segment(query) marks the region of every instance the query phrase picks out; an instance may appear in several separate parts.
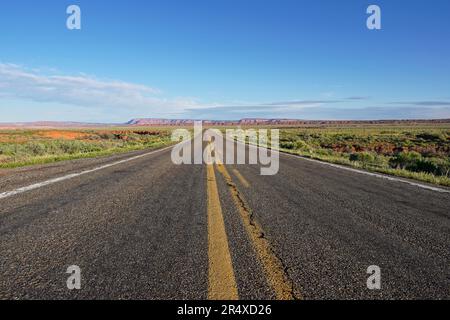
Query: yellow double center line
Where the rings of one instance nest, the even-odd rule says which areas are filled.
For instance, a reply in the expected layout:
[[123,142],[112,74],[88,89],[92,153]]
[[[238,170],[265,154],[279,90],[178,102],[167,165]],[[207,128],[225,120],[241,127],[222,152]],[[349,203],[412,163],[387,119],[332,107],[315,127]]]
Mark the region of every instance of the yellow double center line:
[[[213,164],[207,164],[207,185],[208,201],[207,205],[208,217],[208,244],[209,270],[208,279],[209,277],[208,299],[213,300],[238,300],[238,292],[231,258],[220,201]],[[207,150],[210,151],[209,145]]]
[[292,281],[290,281],[285,271],[285,268],[280,260],[276,255],[271,245],[265,236],[265,233],[260,224],[254,219],[253,214],[243,198],[237,187],[233,182],[231,177],[226,168],[223,164],[218,164],[218,170],[223,176],[230,190],[235,205],[238,210],[245,229],[259,260],[263,266],[266,278],[268,283],[274,292],[277,300],[292,300],[300,297],[299,292],[295,292]]
[[[212,300],[233,300],[238,299],[238,292],[224,222],[213,164],[207,164],[208,216],[208,243],[209,265],[209,279],[208,298]],[[218,163],[217,168],[224,178],[229,187],[232,198],[239,212],[246,231],[259,260],[263,266],[266,278],[268,283],[271,287],[275,294],[276,299],[281,300],[289,300],[301,297],[298,291],[296,292],[285,271],[285,269],[281,261],[275,254],[269,242],[264,236],[264,232],[258,222],[254,219],[251,211],[246,204],[236,185],[234,184],[230,175],[225,167],[222,163]],[[250,185],[235,168],[234,173],[246,188]],[[208,144],[208,154],[211,155],[211,149]]]

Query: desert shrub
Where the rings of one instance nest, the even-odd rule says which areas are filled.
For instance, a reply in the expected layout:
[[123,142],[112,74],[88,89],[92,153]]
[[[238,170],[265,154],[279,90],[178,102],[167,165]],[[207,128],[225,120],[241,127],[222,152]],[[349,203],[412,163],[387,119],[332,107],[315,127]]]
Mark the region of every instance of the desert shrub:
[[103,138],[99,137],[101,136],[97,134],[91,134],[89,135],[88,135],[84,138],[87,140],[92,140],[97,141]]
[[53,141],[47,145],[47,154],[70,154],[85,153],[94,152],[102,150],[100,145],[83,141],[68,141],[62,140],[60,141]]
[[334,134],[333,140],[342,141],[352,141],[356,139],[357,137],[355,135],[349,134],[336,134],[335,136]]
[[280,148],[285,149],[291,150],[295,149],[296,145],[296,143],[291,141],[281,141],[280,144]]
[[99,136],[99,137],[104,140],[113,140],[117,139],[117,136],[115,134],[111,133],[101,133],[97,135]]
[[317,149],[316,151],[315,149],[315,154],[323,156],[330,156],[334,155],[334,154],[333,150],[329,149]]
[[4,155],[0,154],[0,163],[3,163],[9,161],[9,157]]
[[29,153],[30,151],[27,150],[27,146],[26,145],[18,144],[12,144],[7,143],[9,144],[4,144],[0,145],[0,154],[11,156],[16,156],[16,155]]
[[12,149],[10,145],[6,144],[0,144],[0,155],[10,155],[12,153],[11,150]]
[[350,161],[368,163],[372,163],[375,161],[375,157],[373,154],[366,152],[360,152],[356,153],[352,153],[349,158]]
[[377,167],[388,168],[388,158],[382,155],[379,155],[375,153],[369,152],[356,152],[358,153],[353,153],[349,155],[349,160],[353,162],[358,162],[362,164],[363,165],[367,165],[371,167]]
[[415,165],[408,169],[411,171],[431,173],[432,174],[442,176],[449,176],[450,169],[450,165],[449,161],[443,159],[435,158],[431,158],[427,159],[422,159],[416,162]]
[[24,153],[34,156],[41,156],[46,154],[47,150],[45,143],[31,142],[25,145],[24,146]]
[[127,137],[127,141],[144,141],[148,140],[148,137],[150,137],[146,135],[130,134]]
[[311,152],[309,151],[311,151],[311,147],[304,141],[300,140],[296,142],[296,149],[303,151]]
[[421,133],[416,135],[416,138],[419,139],[426,141],[435,141],[437,142],[442,141],[446,141],[447,139],[447,138],[444,134],[440,133]]
[[415,166],[417,162],[418,161],[422,159],[422,155],[416,152],[400,152],[392,158],[390,159],[389,163],[391,167],[401,169],[407,169]]

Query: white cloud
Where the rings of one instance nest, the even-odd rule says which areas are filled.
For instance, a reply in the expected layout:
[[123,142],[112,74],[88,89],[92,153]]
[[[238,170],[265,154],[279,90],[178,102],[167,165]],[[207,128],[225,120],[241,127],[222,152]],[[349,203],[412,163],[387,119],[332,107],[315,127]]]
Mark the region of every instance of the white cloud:
[[111,108],[111,112],[116,108],[138,110],[147,114],[158,113],[162,111],[167,112],[178,112],[187,107],[194,107],[198,106],[195,100],[179,98],[164,98],[160,90],[144,85],[131,83],[115,80],[105,80],[83,74],[75,75],[63,75],[47,74],[35,69],[27,69],[21,66],[13,64],[0,64],[0,98],[24,99],[39,102],[49,102],[91,108]]
[[[251,117],[320,119],[354,119],[445,118],[450,117],[450,101],[422,101],[386,103],[373,107],[348,108],[348,104],[359,104],[368,97],[354,96],[344,99],[295,100],[258,103],[238,103],[234,104],[212,103],[207,105],[198,103],[195,98],[168,98],[159,90],[145,85],[107,79],[101,79],[86,74],[66,75],[54,69],[28,69],[18,65],[0,63],[0,108],[2,119],[20,119],[30,117],[36,118],[36,120],[63,119],[67,120],[124,121],[137,117],[199,118],[206,119],[237,119]],[[16,99],[15,107],[11,108],[10,103]]]

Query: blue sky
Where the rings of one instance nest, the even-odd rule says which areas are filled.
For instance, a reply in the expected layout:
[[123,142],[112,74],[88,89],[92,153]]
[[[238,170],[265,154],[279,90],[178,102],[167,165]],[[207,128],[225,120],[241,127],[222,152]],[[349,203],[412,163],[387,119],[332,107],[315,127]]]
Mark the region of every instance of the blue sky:
[[[1,1],[0,10],[0,122],[47,120],[105,122],[123,122],[137,117],[217,119],[234,119],[250,117],[320,119],[450,118],[450,0],[381,1],[348,0],[344,1],[326,0],[182,0],[126,0],[58,0]],[[368,30],[366,26],[366,9],[371,4],[380,5],[382,13],[382,30]],[[82,30],[66,29],[66,8],[73,3],[81,7],[82,14]]]

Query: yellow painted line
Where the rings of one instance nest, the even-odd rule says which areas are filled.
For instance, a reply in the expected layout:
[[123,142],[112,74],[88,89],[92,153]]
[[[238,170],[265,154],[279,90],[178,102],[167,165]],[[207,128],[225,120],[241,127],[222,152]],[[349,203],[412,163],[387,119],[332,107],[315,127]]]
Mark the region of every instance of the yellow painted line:
[[244,201],[242,196],[233,181],[226,168],[222,163],[217,165],[218,170],[223,176],[229,186],[233,199],[241,217],[247,233],[255,251],[263,267],[268,282],[275,294],[277,300],[292,300],[301,298],[301,294],[295,290],[292,282],[288,277],[285,271],[285,268],[280,260],[275,254],[268,240],[265,238],[263,229],[258,222],[254,219],[251,211]]
[[239,180],[241,183],[245,188],[249,188],[250,186],[249,182],[245,179],[241,173],[236,169],[232,169],[232,170],[234,174]]
[[208,200],[207,204],[208,220],[208,246],[209,268],[208,277],[209,281],[208,290],[208,299],[213,300],[237,300],[239,297],[231,258],[220,201],[216,179],[213,165],[207,165],[207,192]]

